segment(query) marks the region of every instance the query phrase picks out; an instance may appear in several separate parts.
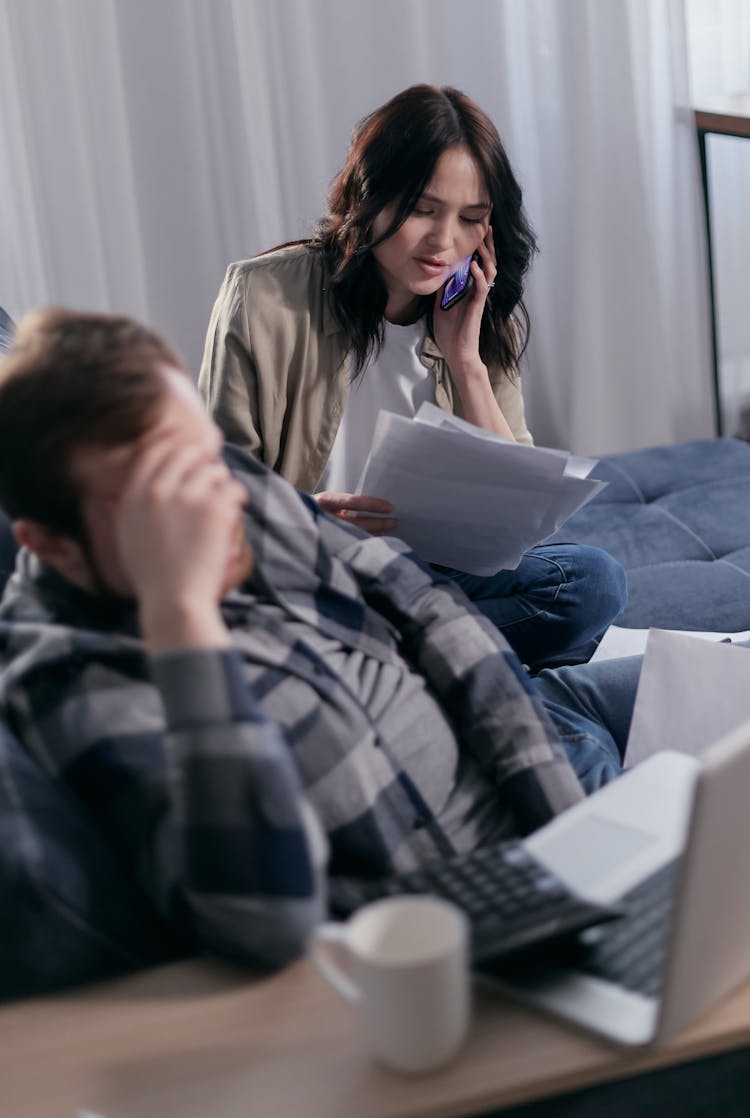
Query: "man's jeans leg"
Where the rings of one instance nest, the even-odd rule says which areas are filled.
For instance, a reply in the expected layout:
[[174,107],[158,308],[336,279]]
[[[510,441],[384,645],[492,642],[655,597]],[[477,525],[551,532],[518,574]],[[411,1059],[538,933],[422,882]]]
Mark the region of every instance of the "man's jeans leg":
[[534,681],[537,692],[560,734],[569,759],[587,793],[594,791],[620,774],[631,721],[642,660],[640,656],[628,657],[543,671]]
[[501,631],[521,660],[534,673],[548,667],[587,662],[607,627],[622,610],[626,601],[626,579],[622,567],[612,556],[598,548],[571,544],[554,544],[530,548],[515,570],[504,570],[490,576],[478,576],[443,567],[437,568],[458,584],[472,601]]

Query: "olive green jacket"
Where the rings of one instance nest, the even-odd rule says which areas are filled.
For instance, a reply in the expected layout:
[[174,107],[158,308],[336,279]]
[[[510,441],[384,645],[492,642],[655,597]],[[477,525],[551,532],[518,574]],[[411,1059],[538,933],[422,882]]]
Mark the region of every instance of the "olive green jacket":
[[[313,492],[328,460],[349,391],[350,370],[343,332],[335,316],[329,294],[322,252],[307,245],[292,245],[252,259],[230,265],[212,311],[198,385],[214,418],[229,441],[252,453],[300,489]],[[490,379],[499,405],[518,442],[532,444],[526,425],[518,375],[510,378],[500,369],[490,369]],[[426,335],[419,360],[435,375],[435,403],[445,410],[460,415],[460,404],[445,360],[433,339]]]

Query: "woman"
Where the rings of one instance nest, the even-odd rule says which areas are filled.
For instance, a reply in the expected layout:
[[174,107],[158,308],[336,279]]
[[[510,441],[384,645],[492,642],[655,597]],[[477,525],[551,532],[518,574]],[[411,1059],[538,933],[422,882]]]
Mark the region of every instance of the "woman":
[[[476,105],[458,90],[420,85],[407,89],[368,116],[355,133],[344,167],[332,184],[326,214],[315,237],[230,266],[212,314],[199,384],[213,414],[228,439],[253,453],[301,489],[311,492],[322,507],[372,533],[398,533],[390,504],[373,495],[353,495],[381,408],[411,417],[426,399],[492,432],[523,443],[532,441],[525,424],[517,367],[528,336],[528,318],[522,302],[523,278],[536,245],[522,208],[521,192],[493,124]],[[587,660],[605,628],[625,605],[624,573],[612,558],[598,549],[569,545],[539,546],[527,552],[517,569],[485,578],[448,570],[475,603],[498,626],[530,669]],[[438,306],[446,280],[471,254],[472,291],[447,312]]]

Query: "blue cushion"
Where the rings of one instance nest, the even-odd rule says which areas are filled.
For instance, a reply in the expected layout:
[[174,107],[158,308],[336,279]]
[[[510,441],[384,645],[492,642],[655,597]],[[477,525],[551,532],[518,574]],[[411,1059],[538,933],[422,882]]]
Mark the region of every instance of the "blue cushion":
[[630,627],[657,627],[737,631],[750,628],[750,445],[734,439],[711,439],[605,456],[591,475],[608,481],[607,489],[574,516],[552,539],[592,544],[606,549],[624,565],[628,580],[628,604],[616,623]]
[[4,308],[0,305],[0,353],[7,351],[10,347],[14,330],[14,323]]
[[56,785],[31,758],[5,726],[0,725],[0,999],[37,993],[67,984],[86,981],[171,958],[185,951],[183,946],[167,931],[143,894],[127,876],[88,819],[83,807],[64,789]]

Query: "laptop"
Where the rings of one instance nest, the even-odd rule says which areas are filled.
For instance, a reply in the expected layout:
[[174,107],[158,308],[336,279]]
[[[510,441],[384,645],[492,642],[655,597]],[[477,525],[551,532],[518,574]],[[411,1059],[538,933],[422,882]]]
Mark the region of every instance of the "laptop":
[[[668,750],[654,755],[524,840],[532,854],[572,888],[595,903],[624,907],[628,913],[622,920],[585,932],[583,949],[557,965],[520,970],[480,967],[482,978],[513,996],[627,1046],[663,1043],[750,975],[750,725],[749,721],[709,746],[700,759]],[[666,906],[657,920],[661,927],[656,973],[647,983],[623,974],[606,949],[608,936],[622,936],[631,916],[627,898],[661,883]],[[616,949],[615,962],[642,939],[637,933],[629,948]],[[656,901],[651,900],[644,911],[653,915]]]

